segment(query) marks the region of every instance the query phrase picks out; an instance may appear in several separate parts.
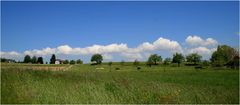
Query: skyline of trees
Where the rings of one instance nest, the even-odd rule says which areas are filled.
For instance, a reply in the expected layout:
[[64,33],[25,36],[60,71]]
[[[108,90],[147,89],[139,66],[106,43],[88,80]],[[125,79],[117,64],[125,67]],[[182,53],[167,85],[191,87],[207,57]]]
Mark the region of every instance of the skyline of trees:
[[[200,54],[196,53],[191,53],[189,54],[184,56],[182,53],[177,53],[173,54],[172,58],[166,57],[163,62],[161,55],[155,54],[151,54],[146,62],[147,65],[152,64],[157,65],[157,62],[165,65],[169,65],[171,63],[177,63],[179,67],[182,62],[187,62],[191,63],[198,64],[200,63],[204,65],[208,65],[210,64],[214,67],[219,67],[224,66],[232,68],[239,68],[239,51],[229,46],[225,45],[220,45],[216,48],[218,49],[212,53],[210,60],[202,60],[202,56]],[[32,57],[28,55],[25,55],[23,62],[24,63],[30,63],[34,64],[38,63],[39,64],[43,64],[43,57],[38,57],[34,56]],[[103,58],[101,54],[93,54],[90,61],[92,62],[96,62],[97,64],[101,64],[103,60]],[[63,64],[83,64],[83,62],[81,59],[73,60],[67,60],[67,59],[63,61]],[[55,64],[56,59],[56,55],[54,54],[52,54],[52,56],[50,60],[50,64]],[[133,65],[138,65],[140,61],[137,60],[133,61]],[[125,61],[123,60],[119,62],[121,63],[119,64],[124,65]],[[5,58],[1,58],[1,62],[7,61],[5,60]]]

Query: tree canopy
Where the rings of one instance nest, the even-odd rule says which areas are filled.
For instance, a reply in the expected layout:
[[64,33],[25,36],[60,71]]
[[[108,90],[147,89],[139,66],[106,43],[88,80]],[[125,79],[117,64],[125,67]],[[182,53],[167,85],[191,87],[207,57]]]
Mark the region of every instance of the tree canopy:
[[63,64],[69,64],[69,60],[65,60],[64,59]]
[[52,56],[50,60],[50,64],[55,64],[56,58],[55,54],[52,54]]
[[149,64],[153,64],[153,62],[156,66],[158,61],[159,62],[163,60],[162,59],[160,55],[158,56],[157,54],[153,54],[149,56],[148,61]]
[[94,62],[95,60],[96,64],[101,64],[103,59],[102,55],[100,54],[94,54],[91,58],[91,62]]
[[180,66],[180,62],[181,64],[184,60],[184,56],[180,53],[176,53],[173,55],[173,59],[172,62],[174,63],[178,63],[178,66]]
[[31,57],[28,55],[27,54],[24,58],[24,63],[30,63],[31,61]]
[[37,63],[37,57],[35,56],[33,56],[31,60],[31,61],[33,64]]
[[193,53],[186,56],[187,63],[188,62],[193,62],[195,64],[201,61],[202,56],[196,53]]
[[171,58],[165,58],[164,62],[162,63],[165,65],[169,65],[171,62]]
[[42,57],[38,57],[37,62],[37,63],[42,64],[43,64],[43,58]]
[[226,66],[224,65],[228,66],[226,67],[239,68],[239,51],[238,51],[235,49],[229,46],[225,45],[219,45],[216,51],[214,52],[213,53],[210,60],[211,60],[211,61],[214,67],[215,66]]
[[71,60],[70,63],[71,64],[76,64],[76,61],[75,60]]
[[83,61],[80,59],[79,59],[75,62],[78,64],[83,64]]

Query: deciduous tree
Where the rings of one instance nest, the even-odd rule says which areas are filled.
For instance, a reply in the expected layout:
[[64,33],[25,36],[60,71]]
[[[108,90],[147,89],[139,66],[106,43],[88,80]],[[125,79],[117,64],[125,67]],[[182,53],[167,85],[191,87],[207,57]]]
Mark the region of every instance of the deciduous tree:
[[38,57],[37,62],[37,63],[42,64],[43,64],[43,58],[42,57]]
[[235,49],[229,46],[225,45],[219,45],[216,51],[214,52],[213,53],[211,59],[210,59],[214,67],[215,66],[223,66],[225,65],[229,62],[235,58],[233,57],[237,54],[236,53]]
[[180,53],[176,53],[173,55],[173,59],[172,62],[174,63],[178,63],[178,68],[180,66],[180,62],[181,64],[184,60],[184,56]]
[[162,59],[160,55],[158,56],[157,54],[153,54],[149,56],[148,61],[151,65],[153,62],[156,66],[158,61],[159,62],[163,60]]
[[193,62],[195,64],[199,63],[201,60],[202,56],[196,53],[193,53],[186,56],[187,63],[188,62]]
[[30,63],[31,61],[31,57],[28,55],[27,54],[24,58],[24,63]]
[[103,59],[102,55],[100,54],[94,54],[91,58],[91,62],[95,62],[94,61],[98,64],[101,64]]

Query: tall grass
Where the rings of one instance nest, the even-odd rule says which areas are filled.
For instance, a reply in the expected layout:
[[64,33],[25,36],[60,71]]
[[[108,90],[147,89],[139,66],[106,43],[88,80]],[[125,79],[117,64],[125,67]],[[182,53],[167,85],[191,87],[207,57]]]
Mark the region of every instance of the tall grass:
[[[94,104],[107,103],[121,104],[128,103],[146,103],[144,104],[153,103],[183,103],[187,104],[200,103],[213,103],[217,104],[222,103],[236,104],[239,103],[239,71],[233,70],[213,70],[210,68],[197,71],[192,68],[194,67],[169,67],[155,66],[151,67],[141,66],[141,70],[137,70],[135,66],[128,65],[124,66],[118,65],[112,65],[112,69],[111,72],[108,65],[91,66],[86,64],[84,65],[75,65],[67,71],[26,70],[5,68],[1,70],[1,104],[14,103],[54,103],[58,104],[71,103],[71,104],[78,103],[96,103]],[[103,67],[103,70],[95,69],[99,67]],[[121,70],[114,70],[117,66]]]

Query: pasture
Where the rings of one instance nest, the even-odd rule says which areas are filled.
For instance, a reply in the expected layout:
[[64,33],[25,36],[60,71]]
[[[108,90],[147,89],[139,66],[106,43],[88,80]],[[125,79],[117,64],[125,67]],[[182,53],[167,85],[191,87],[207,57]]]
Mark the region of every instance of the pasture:
[[[39,104],[43,103],[54,104],[63,104],[68,103],[73,104],[77,103],[88,104],[99,104],[103,103],[116,104],[123,104],[127,103],[144,104],[178,103],[189,104],[205,103],[218,104],[239,104],[239,71],[222,68],[217,70],[210,67],[200,70],[195,70],[194,67],[189,66],[173,67],[169,66],[165,67],[159,65],[150,67],[141,64],[139,71],[135,66],[129,64],[123,65],[114,63],[111,67],[106,64],[92,66],[88,64],[76,65],[71,66],[67,65],[55,65],[7,64],[1,64],[1,103],[4,104],[13,103],[11,104],[20,103],[25,103]],[[115,68],[119,68],[119,70],[115,70]],[[95,69],[100,68],[102,69]]]

